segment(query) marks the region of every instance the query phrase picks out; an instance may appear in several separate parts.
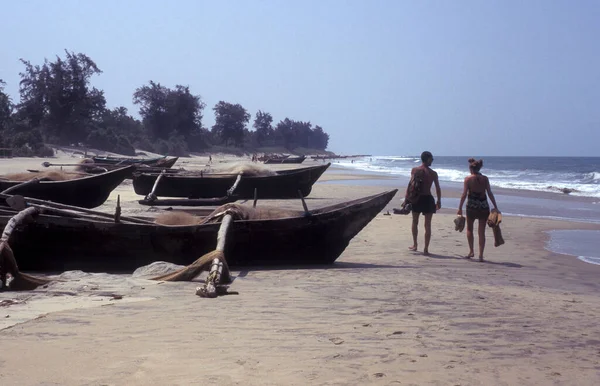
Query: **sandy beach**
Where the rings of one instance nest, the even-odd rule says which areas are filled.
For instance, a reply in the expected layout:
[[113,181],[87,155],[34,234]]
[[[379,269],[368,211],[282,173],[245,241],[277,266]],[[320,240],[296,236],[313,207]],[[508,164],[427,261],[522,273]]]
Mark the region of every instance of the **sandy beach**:
[[[167,283],[145,280],[126,275],[67,273],[48,286],[29,292],[0,292],[0,385],[189,385],[335,385],[596,385],[600,377],[600,266],[584,263],[575,257],[551,253],[544,248],[548,229],[600,229],[600,225],[532,218],[504,216],[502,229],[506,244],[494,249],[491,230],[488,234],[485,263],[463,259],[467,251],[466,234],[454,231],[454,210],[444,209],[434,216],[430,257],[406,249],[411,244],[410,217],[386,214],[402,202],[401,192],[352,242],[334,265],[325,267],[298,267],[282,270],[237,270],[230,289],[240,294],[204,300],[194,294],[198,282]],[[331,166],[306,200],[310,209],[388,190],[391,179],[384,186],[345,184],[341,180],[372,179]],[[130,181],[119,186],[100,210],[112,211],[119,194],[126,214],[149,214],[153,210],[138,205]],[[0,174],[38,167],[45,159],[0,159]],[[273,205],[301,209],[301,200],[259,200],[258,205]],[[183,159],[175,167],[201,167],[207,160],[201,157]],[[232,157],[213,155],[214,163],[238,161]],[[63,155],[52,162],[69,160]],[[419,235],[422,251],[423,226]]]

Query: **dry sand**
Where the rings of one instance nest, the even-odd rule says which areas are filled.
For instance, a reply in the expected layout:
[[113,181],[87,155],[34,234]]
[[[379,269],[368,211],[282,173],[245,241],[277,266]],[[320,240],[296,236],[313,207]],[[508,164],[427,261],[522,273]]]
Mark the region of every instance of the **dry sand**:
[[[354,384],[410,385],[596,385],[600,377],[600,281],[600,267],[584,263],[573,257],[554,254],[544,249],[547,229],[598,229],[598,226],[527,218],[505,217],[502,227],[506,244],[496,249],[488,231],[487,263],[462,259],[467,249],[465,234],[454,231],[452,211],[444,209],[433,217],[432,257],[406,250],[411,241],[409,216],[380,214],[355,238],[334,266],[279,270],[237,270],[231,288],[240,294],[205,300],[194,295],[197,283],[159,283],[121,275],[65,273],[60,281],[29,293],[0,293],[0,385],[148,385],[229,384],[258,385]],[[318,183],[307,201],[310,208],[383,191],[382,187],[350,186]],[[130,185],[121,185],[101,209],[110,210],[118,193],[128,203],[126,210],[137,213],[150,211],[132,202],[136,198]],[[258,203],[301,208],[300,200],[264,201]],[[324,175],[324,180],[351,178],[333,168]],[[0,160],[0,171],[17,162],[23,159]],[[401,204],[399,195],[388,205],[388,210]],[[188,159],[188,165],[205,161]]]

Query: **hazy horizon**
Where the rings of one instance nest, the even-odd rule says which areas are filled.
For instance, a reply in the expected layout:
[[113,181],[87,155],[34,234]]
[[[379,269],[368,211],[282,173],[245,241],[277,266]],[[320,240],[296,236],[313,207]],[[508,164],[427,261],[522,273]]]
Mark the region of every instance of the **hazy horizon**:
[[211,108],[220,100],[242,104],[253,116],[259,109],[271,113],[276,122],[287,117],[320,125],[330,136],[329,150],[342,154],[417,155],[426,149],[440,156],[596,156],[600,133],[600,49],[595,37],[600,36],[600,2],[585,0],[571,3],[564,1],[470,1],[452,2],[430,1],[309,1],[294,3],[271,1],[136,1],[95,3],[64,0],[54,3],[39,0],[3,3],[4,18],[0,31],[5,38],[0,55],[0,78],[7,82],[6,92],[18,103],[19,72],[23,70],[19,57],[37,64],[64,54],[64,49],[87,54],[104,73],[92,79],[92,84],[105,92],[108,107],[126,106],[135,117],[139,108],[131,103],[134,90],[152,80],[166,86],[189,85],[193,93],[201,95],[206,105],[202,124],[210,129],[215,119]]

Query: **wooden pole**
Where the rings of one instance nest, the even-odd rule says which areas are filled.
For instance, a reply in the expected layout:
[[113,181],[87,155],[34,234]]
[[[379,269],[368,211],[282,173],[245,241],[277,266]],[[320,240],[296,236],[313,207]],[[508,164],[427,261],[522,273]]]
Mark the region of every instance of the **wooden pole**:
[[[24,208],[20,204],[22,203],[27,206],[35,207],[41,209],[46,212],[59,214],[73,217],[76,213],[70,212],[71,211],[89,214],[105,218],[115,218],[112,214],[92,210],[48,201],[35,199],[16,195],[13,196],[0,193],[0,198],[5,198],[10,207],[16,210],[21,210]],[[153,224],[155,222],[136,218],[120,216],[120,219],[131,223],[144,224]],[[79,217],[85,218],[87,216],[80,215]]]
[[166,173],[166,172],[164,169],[157,178],[150,193],[145,197],[145,200],[149,201],[153,201],[157,199],[157,197],[155,193],[159,184],[160,180],[163,178]]
[[303,208],[304,208],[305,216],[311,215],[308,209],[307,205],[303,196],[301,190],[298,190],[298,194],[302,202]]
[[242,178],[242,173],[239,173],[236,179],[236,180],[230,189],[227,190],[227,195],[229,196],[233,195],[234,192],[240,182]]
[[210,271],[205,283],[203,287],[197,287],[196,291],[196,295],[203,297],[214,298],[218,296],[218,286],[221,282],[221,278],[224,273],[229,277],[229,270],[225,262],[223,253],[225,248],[226,235],[233,220],[233,216],[230,214],[226,214],[223,218],[218,233],[216,251],[221,252],[219,257],[214,258],[212,261]]
[[115,223],[119,223],[120,222],[121,212],[120,199],[120,195],[118,195],[117,198],[117,202],[115,210],[114,219]]

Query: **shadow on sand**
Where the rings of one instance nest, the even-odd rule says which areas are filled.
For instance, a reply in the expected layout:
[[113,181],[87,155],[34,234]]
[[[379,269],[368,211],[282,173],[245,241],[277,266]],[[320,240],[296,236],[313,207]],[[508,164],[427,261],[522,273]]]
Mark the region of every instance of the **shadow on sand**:
[[284,270],[320,270],[353,269],[385,269],[383,268],[392,269],[401,269],[408,268],[413,269],[419,267],[414,265],[398,265],[376,264],[363,263],[345,262],[336,262],[330,265],[318,264],[296,265],[266,266],[259,266],[248,268],[244,268],[240,267],[239,274],[235,277],[244,277],[251,271],[261,271]]
[[493,265],[502,266],[512,268],[523,268],[524,266],[520,264],[509,262],[497,262],[486,260],[480,262],[477,257],[469,259],[465,257],[457,254],[453,255],[429,254],[431,255],[426,256],[421,252],[413,252],[413,255],[419,255],[425,257],[437,259],[441,259],[462,260],[469,261],[486,264]]

